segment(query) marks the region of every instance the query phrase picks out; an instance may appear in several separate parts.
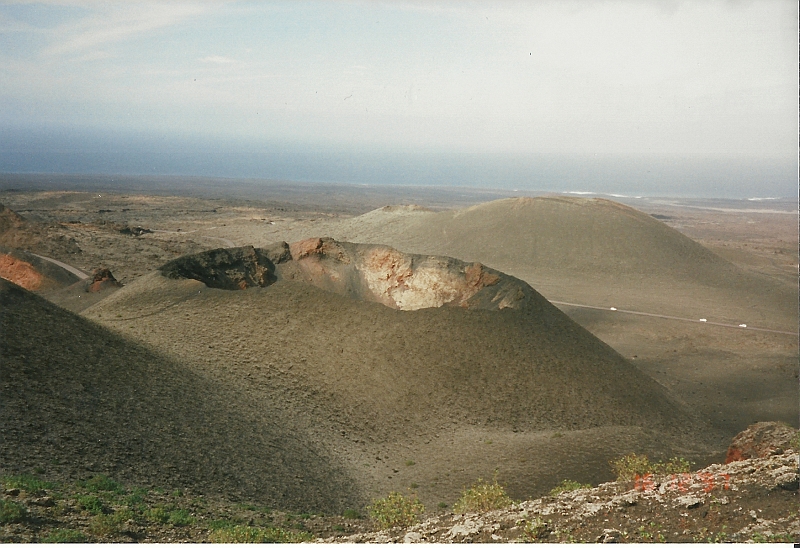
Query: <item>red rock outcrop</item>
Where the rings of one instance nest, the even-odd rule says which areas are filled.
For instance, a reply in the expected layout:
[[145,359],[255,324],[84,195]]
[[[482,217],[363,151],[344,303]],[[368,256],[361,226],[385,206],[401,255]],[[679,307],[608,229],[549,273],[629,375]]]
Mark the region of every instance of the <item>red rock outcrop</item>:
[[121,283],[117,281],[111,272],[108,268],[99,268],[94,270],[92,278],[87,287],[87,292],[92,292],[94,293],[102,291],[109,288],[117,288],[122,287]]
[[726,455],[726,463],[754,458],[764,458],[774,455],[781,454],[786,450],[792,448],[792,443],[797,443],[799,431],[783,423],[773,422],[760,422],[752,425],[734,437]]
[[7,254],[0,254],[0,277],[10,281],[30,291],[37,291],[42,285],[44,278],[31,264]]

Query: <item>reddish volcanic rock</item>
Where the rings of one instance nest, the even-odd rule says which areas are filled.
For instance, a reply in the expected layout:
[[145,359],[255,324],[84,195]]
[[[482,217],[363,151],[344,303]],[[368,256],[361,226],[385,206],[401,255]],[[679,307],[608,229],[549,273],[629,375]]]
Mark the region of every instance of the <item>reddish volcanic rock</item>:
[[122,287],[121,283],[117,281],[111,272],[108,268],[98,268],[93,273],[92,279],[87,287],[87,292],[99,292],[108,288],[117,288]]
[[726,463],[754,458],[763,458],[782,453],[792,447],[792,442],[796,443],[799,431],[783,423],[773,422],[760,422],[752,425],[735,436],[727,452]]
[[33,291],[39,289],[42,285],[44,277],[29,263],[7,254],[0,254],[0,277],[10,281],[28,290]]

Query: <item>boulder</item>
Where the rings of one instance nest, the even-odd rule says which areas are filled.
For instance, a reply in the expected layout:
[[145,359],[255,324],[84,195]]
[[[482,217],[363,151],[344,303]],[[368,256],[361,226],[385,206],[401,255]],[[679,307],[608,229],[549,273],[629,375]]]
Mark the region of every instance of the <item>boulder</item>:
[[776,422],[760,422],[752,425],[734,437],[728,449],[725,464],[753,458],[763,458],[783,453],[787,449],[792,448],[797,443],[799,431],[784,423]]

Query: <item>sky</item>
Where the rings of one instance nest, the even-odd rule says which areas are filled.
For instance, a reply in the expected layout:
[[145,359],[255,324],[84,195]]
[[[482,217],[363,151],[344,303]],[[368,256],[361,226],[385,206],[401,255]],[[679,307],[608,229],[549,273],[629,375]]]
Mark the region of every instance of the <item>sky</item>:
[[0,2],[0,133],[0,147],[24,152],[25,147],[103,147],[102,143],[134,143],[139,147],[247,150],[320,150],[427,153],[732,157],[796,164],[798,140],[797,45],[798,7],[793,1],[606,1],[470,2],[377,0],[306,2]]

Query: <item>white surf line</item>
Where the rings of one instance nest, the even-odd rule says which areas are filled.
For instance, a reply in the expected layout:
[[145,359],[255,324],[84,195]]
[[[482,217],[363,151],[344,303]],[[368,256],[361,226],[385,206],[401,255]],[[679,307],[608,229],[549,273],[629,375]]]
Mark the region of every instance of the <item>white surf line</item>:
[[76,268],[55,259],[31,253],[33,255],[39,258],[50,262],[55,264],[79,277],[81,279],[85,279],[90,278],[88,274]]
[[652,317],[712,325],[729,328],[742,329],[753,331],[759,331],[798,336],[798,332],[791,332],[762,328],[748,326],[744,327],[740,325],[727,324],[697,319],[683,318],[679,317],[642,312],[626,310],[609,307],[603,307],[564,302],[550,300],[552,304],[592,309]]

